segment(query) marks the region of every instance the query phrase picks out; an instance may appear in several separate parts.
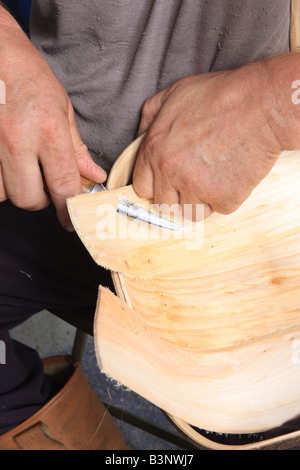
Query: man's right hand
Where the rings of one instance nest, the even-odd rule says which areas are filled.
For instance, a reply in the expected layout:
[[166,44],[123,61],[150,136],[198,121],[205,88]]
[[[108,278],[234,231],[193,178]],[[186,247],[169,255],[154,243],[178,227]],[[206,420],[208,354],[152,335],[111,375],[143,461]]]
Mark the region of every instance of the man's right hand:
[[40,210],[48,206],[51,198],[56,208],[58,217],[63,227],[71,230],[71,224],[66,205],[66,199],[81,192],[81,175],[96,182],[105,182],[106,174],[92,159],[78,132],[73,107],[62,85],[55,76],[45,60],[32,44],[15,21],[4,8],[0,6],[0,79],[4,82],[6,90],[5,104],[0,104],[0,202],[9,199],[17,207],[28,210]]

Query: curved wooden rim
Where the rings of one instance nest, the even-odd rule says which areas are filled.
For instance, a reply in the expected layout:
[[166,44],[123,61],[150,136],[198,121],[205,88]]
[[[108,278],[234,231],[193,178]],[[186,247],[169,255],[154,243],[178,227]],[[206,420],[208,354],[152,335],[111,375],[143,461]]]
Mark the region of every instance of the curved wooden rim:
[[[145,136],[145,134],[143,134],[135,139],[120,155],[113,165],[108,177],[106,186],[108,190],[116,189],[123,186],[126,186],[130,180],[132,176],[134,166],[136,159],[141,143]],[[111,272],[112,278],[114,285],[116,291],[119,297],[126,303],[126,296],[123,289],[122,275],[117,272]]]
[[[107,180],[107,189],[116,189],[123,186],[126,186],[129,182],[132,176],[134,166],[135,162],[141,143],[145,136],[145,134],[142,134],[129,145],[122,153],[115,162],[111,170]],[[124,166],[124,160],[127,163]]]
[[270,450],[278,448],[283,449],[287,449],[300,444],[300,430],[280,436],[249,444],[239,445],[228,445],[215,442],[205,437],[195,430],[194,428],[184,421],[171,415],[167,414],[168,417],[180,431],[184,433],[188,438],[200,448],[215,450],[256,450],[261,449]]

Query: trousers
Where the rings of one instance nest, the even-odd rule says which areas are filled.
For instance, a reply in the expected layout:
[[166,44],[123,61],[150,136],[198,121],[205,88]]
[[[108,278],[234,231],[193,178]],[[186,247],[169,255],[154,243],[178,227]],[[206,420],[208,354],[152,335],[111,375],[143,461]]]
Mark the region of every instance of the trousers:
[[55,392],[53,385],[44,374],[42,361],[37,351],[11,338],[10,330],[42,310],[84,309],[89,315],[94,312],[99,284],[112,288],[112,283],[109,272],[97,266],[75,233],[66,232],[58,221],[55,210],[52,205],[43,210],[35,212],[25,211],[14,206],[8,201],[0,203],[0,344],[5,351],[5,361],[0,361],[0,434],[5,433],[27,419],[46,403]]

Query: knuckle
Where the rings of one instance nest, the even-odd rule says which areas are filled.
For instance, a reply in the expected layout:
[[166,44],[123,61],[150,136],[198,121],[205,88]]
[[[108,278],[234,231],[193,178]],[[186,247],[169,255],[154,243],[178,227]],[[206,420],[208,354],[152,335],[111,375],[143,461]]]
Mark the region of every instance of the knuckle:
[[16,130],[13,126],[9,129],[8,129],[1,127],[0,134],[1,147],[5,149],[8,154],[9,155],[13,157],[16,156],[17,159],[20,154],[20,150],[19,147],[21,140],[22,142],[22,138],[20,135],[20,130]]
[[167,175],[168,174],[172,173],[177,165],[178,160],[177,157],[176,152],[172,149],[164,142],[163,133],[158,130],[154,128],[153,130],[150,129],[148,133],[144,143],[143,150],[144,155],[151,165],[156,167],[158,171],[159,171]]
[[35,117],[36,127],[42,134],[46,137],[54,138],[62,135],[62,123],[67,122],[68,118],[66,112],[63,110],[55,108],[55,109],[51,108],[51,110],[42,108],[36,111]]
[[180,177],[178,180],[178,190],[180,191],[184,191],[188,190],[190,192],[194,194],[198,194],[199,192],[199,179],[198,179],[195,171],[184,170],[180,172]]
[[235,210],[236,209],[230,206],[218,205],[210,204],[210,205],[214,212],[216,212],[220,214],[227,215],[228,215],[234,212]]
[[54,180],[60,180],[60,178],[65,178],[67,179],[70,175],[70,178],[76,174],[75,170],[77,167],[76,159],[76,155],[73,149],[69,147],[64,149],[64,151],[60,150],[53,153],[51,157],[51,165],[52,175]]
[[141,113],[143,118],[145,118],[153,113],[154,105],[154,97],[149,97],[144,103],[142,107],[142,111]]
[[226,203],[226,195],[220,188],[217,190],[213,189],[212,187],[208,187],[206,191],[204,193],[204,200],[212,207],[214,211],[221,213],[225,213],[223,211],[229,208],[228,201]]
[[38,208],[39,207],[38,200],[36,196],[32,194],[25,194],[27,195],[19,194],[15,194],[10,197],[10,199],[15,206],[21,209],[28,210],[33,210]]
[[170,92],[172,93],[176,90],[180,90],[183,89],[185,90],[186,86],[189,85],[192,78],[191,76],[185,76],[181,78],[180,78],[172,84],[170,88]]
[[228,215],[234,212],[240,207],[242,203],[236,203],[231,202],[233,203],[223,204],[218,206],[217,204],[215,211],[221,214]]
[[163,154],[163,156],[159,159],[158,164],[158,171],[164,176],[171,178],[175,176],[177,170],[176,163],[170,158],[165,154]]
[[47,137],[51,137],[56,136],[59,128],[58,121],[58,120],[51,115],[45,114],[41,116],[40,123],[40,129],[43,134]]
[[[18,157],[19,153],[17,148],[17,144],[15,140],[14,138],[13,140],[13,134],[10,135],[12,136],[1,136],[1,142],[7,153],[10,157],[11,158],[18,160]],[[4,156],[4,154],[2,157],[3,160]]]
[[5,190],[3,189],[1,190],[0,191],[0,202],[3,202],[7,200],[8,198]]
[[157,134],[150,129],[147,134],[142,144],[142,155],[147,159],[151,159],[153,155],[156,155],[157,148],[159,148],[159,143],[160,145],[159,139]]
[[55,176],[49,183],[49,189],[52,195],[55,196],[60,197],[67,196],[72,193],[75,193],[77,188],[77,174],[74,172],[69,172],[67,173]]
[[238,209],[242,203],[238,201],[233,195],[225,191],[212,191],[208,196],[206,200],[210,205],[215,212],[226,215],[230,214],[234,212]]
[[77,147],[76,152],[77,161],[84,160],[86,160],[88,156],[88,158],[90,158],[89,151],[87,145],[83,143],[79,143],[81,144]]
[[178,185],[181,179],[182,180],[188,184],[188,173],[184,173],[182,170],[182,154],[175,149],[172,145],[164,145],[161,149],[160,156],[157,167],[159,172],[164,176],[174,181]]

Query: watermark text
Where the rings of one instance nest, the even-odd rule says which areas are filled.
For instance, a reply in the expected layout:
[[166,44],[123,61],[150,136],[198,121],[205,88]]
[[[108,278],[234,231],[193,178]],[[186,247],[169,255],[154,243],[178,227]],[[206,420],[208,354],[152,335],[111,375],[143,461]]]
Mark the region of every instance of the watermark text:
[[[202,248],[204,240],[204,204],[195,205],[185,204],[183,208],[178,204],[170,206],[166,204],[151,204],[150,213],[159,217],[153,222],[146,222],[141,218],[133,218],[124,214],[117,213],[115,207],[111,204],[100,204],[96,211],[97,220],[96,233],[97,238],[101,240],[124,240],[128,239],[133,240],[184,240],[186,250],[197,250]],[[170,228],[166,228],[170,224]]]
[[292,94],[291,100],[292,98],[292,103],[296,105],[300,104],[300,80],[294,80],[291,86],[292,89],[296,89]]
[[294,340],[292,343],[292,347],[293,351],[292,356],[292,362],[295,366],[296,365],[300,364],[300,339],[298,340]]
[[2,80],[0,80],[0,105],[2,104],[6,104],[6,86],[4,81]]

